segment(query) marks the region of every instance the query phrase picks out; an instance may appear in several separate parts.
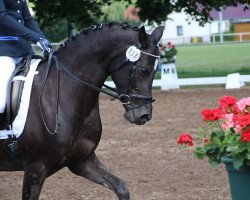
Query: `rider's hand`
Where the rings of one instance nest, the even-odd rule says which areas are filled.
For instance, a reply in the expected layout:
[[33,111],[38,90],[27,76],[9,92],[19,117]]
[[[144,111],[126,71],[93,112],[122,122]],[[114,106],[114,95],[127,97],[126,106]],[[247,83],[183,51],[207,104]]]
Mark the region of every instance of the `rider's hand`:
[[36,43],[36,47],[37,45],[42,51],[44,55],[48,55],[49,53],[53,52],[53,49],[49,41],[43,38],[39,38],[41,39]]

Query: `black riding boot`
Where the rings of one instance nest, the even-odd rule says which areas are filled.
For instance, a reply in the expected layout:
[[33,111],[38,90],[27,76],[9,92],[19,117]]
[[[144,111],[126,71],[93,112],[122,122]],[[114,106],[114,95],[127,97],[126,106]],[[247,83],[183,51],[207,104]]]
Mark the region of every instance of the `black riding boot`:
[[0,130],[2,130],[4,125],[4,117],[5,117],[4,113],[0,113]]

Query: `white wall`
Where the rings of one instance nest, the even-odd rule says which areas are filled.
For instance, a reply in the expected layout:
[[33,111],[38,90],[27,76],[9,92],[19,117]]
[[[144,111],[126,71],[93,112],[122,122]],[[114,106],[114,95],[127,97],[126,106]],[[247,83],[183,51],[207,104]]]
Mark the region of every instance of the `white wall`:
[[[174,44],[191,43],[192,38],[194,37],[198,37],[202,38],[202,41],[205,42],[209,43],[210,41],[210,35],[215,33],[219,33],[219,28],[218,21],[214,21],[210,23],[206,23],[204,26],[200,26],[199,23],[194,20],[191,20],[187,21],[188,17],[188,15],[187,14],[183,12],[179,13],[174,12],[168,16],[171,19],[166,20],[164,26],[165,24],[165,28],[161,41],[164,43],[168,42],[172,42]],[[222,28],[223,32],[229,30],[229,22],[228,20],[224,20],[223,22],[222,20]],[[177,35],[177,26],[182,26],[183,28],[183,35]],[[146,30],[150,32],[151,30],[152,32],[152,27],[148,26],[146,26]],[[156,23],[155,26],[157,26]]]
[[[203,27],[202,27],[195,21],[191,21],[189,22],[186,20],[188,16],[183,12],[181,13],[177,13],[175,12],[169,15],[169,17],[170,19],[165,22],[165,26],[166,28],[163,35],[163,42],[165,38],[166,39],[175,38],[192,37],[196,37],[209,36],[210,34],[210,28],[209,24],[207,24]],[[177,26],[182,26],[183,28],[183,35],[177,35]]]
[[[219,21],[213,21],[209,24],[211,28],[210,29],[211,32],[209,33],[214,34],[215,34],[219,33]],[[222,31],[225,32],[229,31],[230,25],[230,24],[229,20],[223,20],[222,23]]]

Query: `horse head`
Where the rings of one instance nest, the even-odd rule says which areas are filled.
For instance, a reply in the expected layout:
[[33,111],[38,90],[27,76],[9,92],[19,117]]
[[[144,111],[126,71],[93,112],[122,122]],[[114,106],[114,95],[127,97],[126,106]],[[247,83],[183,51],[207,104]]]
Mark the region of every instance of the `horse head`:
[[144,26],[142,26],[137,33],[137,35],[134,39],[132,44],[126,44],[123,48],[126,52],[126,57],[124,62],[124,57],[125,53],[118,59],[117,58],[114,66],[111,63],[110,72],[113,80],[116,85],[120,100],[125,108],[125,112],[124,116],[128,121],[137,125],[143,125],[152,118],[152,103],[154,100],[152,96],[152,85],[154,77],[158,63],[159,55],[159,49],[157,45],[163,33],[164,27],[159,27],[154,30],[151,34],[146,34]]
[[[64,94],[67,98],[71,98],[76,95],[81,101],[74,99],[75,103],[72,109],[72,116],[77,109],[79,115],[84,119],[91,111],[97,100],[97,94],[94,90],[105,92],[100,89],[108,75],[110,74],[116,86],[117,97],[122,103],[125,109],[124,117],[130,122],[139,125],[144,124],[152,118],[152,103],[154,100],[152,96],[152,85],[154,76],[160,55],[158,44],[162,36],[164,28],[163,26],[157,27],[151,34],[147,34],[143,25],[140,29],[123,24],[115,23],[109,23],[105,26],[94,26],[88,29],[83,30],[80,35],[67,42],[63,47],[58,50],[57,55],[60,62],[60,67],[70,78],[86,87],[78,86],[68,80],[68,77],[62,77],[64,85],[60,88],[66,87],[71,89],[64,89]],[[83,114],[79,113],[80,108],[83,108],[83,105],[87,105],[82,110]],[[83,91],[79,95],[79,90]],[[64,99],[61,99],[62,105]],[[66,100],[65,105],[68,105]]]

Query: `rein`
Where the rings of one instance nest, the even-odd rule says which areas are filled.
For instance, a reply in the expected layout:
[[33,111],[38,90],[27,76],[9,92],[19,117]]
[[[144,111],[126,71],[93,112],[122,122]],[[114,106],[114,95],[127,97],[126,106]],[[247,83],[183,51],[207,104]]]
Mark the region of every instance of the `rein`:
[[53,56],[53,52],[49,54],[48,60],[46,65],[46,69],[45,78],[43,82],[41,90],[39,96],[39,107],[43,123],[47,131],[51,134],[55,134],[59,133],[59,128],[60,123],[59,121],[58,114],[59,96],[59,72],[57,69],[57,73],[56,90],[56,106],[55,121],[55,126],[54,131],[50,131],[44,118],[42,104],[42,95],[44,91],[45,86],[47,81],[48,75],[50,70],[51,62]]

